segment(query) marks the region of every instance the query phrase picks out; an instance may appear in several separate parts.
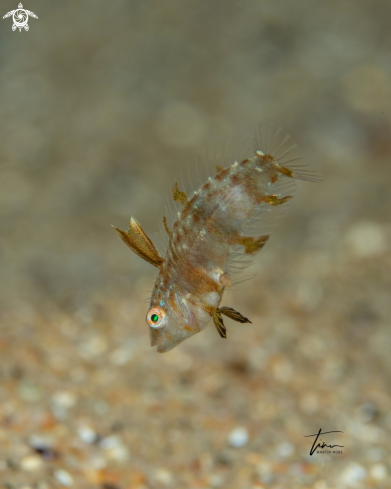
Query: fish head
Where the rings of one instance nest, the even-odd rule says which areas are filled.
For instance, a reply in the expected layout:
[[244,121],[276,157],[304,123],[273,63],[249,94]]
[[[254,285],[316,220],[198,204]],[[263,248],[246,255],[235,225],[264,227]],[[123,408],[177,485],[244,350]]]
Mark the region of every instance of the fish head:
[[209,314],[189,302],[187,297],[171,290],[166,299],[152,297],[150,308],[147,314],[146,320],[149,327],[151,346],[157,346],[157,352],[166,352],[172,349],[181,342],[204,329],[211,318]]

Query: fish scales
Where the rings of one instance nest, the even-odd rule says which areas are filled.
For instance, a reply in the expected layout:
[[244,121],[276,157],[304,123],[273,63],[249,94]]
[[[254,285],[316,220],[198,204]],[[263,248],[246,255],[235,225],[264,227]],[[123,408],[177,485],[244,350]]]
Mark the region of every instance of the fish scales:
[[[153,289],[147,320],[149,326],[151,346],[156,346],[159,352],[168,351],[187,338],[203,330],[212,318],[222,338],[227,336],[221,313],[239,322],[251,322],[232,308],[219,308],[225,288],[231,284],[231,254],[234,247],[241,247],[244,256],[251,256],[261,249],[268,239],[268,235],[262,235],[256,238],[245,234],[246,226],[256,210],[263,206],[277,206],[286,202],[291,196],[282,194],[283,184],[295,178],[316,180],[318,175],[292,163],[289,169],[278,157],[278,153],[284,145],[293,143],[286,134],[282,132],[283,139],[274,155],[264,152],[265,148],[256,147],[253,153],[240,161],[234,161],[226,168],[217,165],[215,176],[209,178],[190,198],[175,185],[173,189],[173,199],[182,204],[182,209],[170,232],[165,220],[166,228],[170,235],[166,256],[162,258],[150,240],[143,247],[144,256],[131,241],[131,237],[137,235],[138,240],[144,231],[134,218],[128,233],[116,229],[128,246],[145,259],[160,269]],[[145,247],[150,250],[150,256],[146,256]]]

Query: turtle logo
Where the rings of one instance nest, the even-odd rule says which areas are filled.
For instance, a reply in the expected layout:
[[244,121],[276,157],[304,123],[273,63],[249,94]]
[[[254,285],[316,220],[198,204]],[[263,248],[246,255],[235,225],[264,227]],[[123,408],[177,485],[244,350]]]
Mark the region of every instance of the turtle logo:
[[22,3],[19,3],[18,8],[9,12],[3,16],[3,19],[8,17],[13,16],[13,22],[12,30],[14,31],[18,28],[21,33],[22,27],[27,31],[29,30],[28,21],[28,17],[30,16],[38,19],[37,15],[32,12],[28,10],[23,9]]

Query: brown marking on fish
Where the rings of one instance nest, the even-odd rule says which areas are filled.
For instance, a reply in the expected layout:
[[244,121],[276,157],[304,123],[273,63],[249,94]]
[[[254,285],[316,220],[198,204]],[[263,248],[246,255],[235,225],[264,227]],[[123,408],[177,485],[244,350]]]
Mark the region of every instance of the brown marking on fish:
[[224,273],[220,275],[219,279],[220,283],[224,286],[228,286],[231,285],[231,281],[227,273]]
[[257,203],[263,196],[262,192],[260,195],[260,190],[257,184],[255,176],[252,173],[248,174],[247,172],[243,174],[236,174],[231,175],[230,180],[233,186],[242,186],[247,194],[253,198]]
[[246,159],[242,161],[241,161],[240,165],[243,166],[247,164],[247,163],[251,161],[250,159]]
[[237,244],[245,246],[245,254],[253,254],[259,251],[265,244],[269,238],[269,235],[265,235],[260,237],[261,238],[256,239],[252,237],[247,237],[238,235],[233,238],[233,244]]
[[221,292],[221,287],[214,279],[210,277],[208,273],[205,269],[198,266],[187,261],[183,263],[184,272],[183,273],[184,277],[188,280],[188,283],[194,294],[201,296],[213,292]]
[[266,202],[271,205],[274,206],[280,205],[284,203],[293,197],[289,195],[282,198],[277,197],[277,195],[273,194],[271,195],[267,195],[263,196],[258,199],[258,202]]
[[221,181],[226,177],[227,177],[230,171],[230,168],[225,168],[215,176],[215,180],[220,181]]
[[282,174],[289,177],[294,177],[293,171],[285,167],[281,166],[277,165],[279,164],[275,164],[273,165],[276,170]]
[[[162,275],[163,277],[163,283],[164,287],[167,287],[169,283],[170,276],[167,270],[165,270]],[[161,297],[161,294],[158,296]]]
[[175,201],[180,201],[183,206],[187,203],[188,199],[186,193],[182,191],[179,190],[178,183],[176,182],[172,189],[172,194],[174,202]]
[[224,167],[220,165],[216,165],[215,168],[216,168],[216,172],[218,173],[224,170]]
[[235,185],[239,185],[241,183],[241,179],[240,178],[237,174],[232,174],[234,175],[231,175],[230,179],[232,184]]
[[174,310],[178,311],[178,306],[175,300],[175,292],[172,290],[170,290],[169,297],[169,303],[170,305],[173,309]]
[[268,162],[269,163],[273,163],[275,160],[274,156],[273,156],[270,154],[266,154],[260,158]]
[[200,302],[195,301],[190,297],[187,299],[189,303],[196,307],[198,307],[207,312],[211,317],[216,309],[214,306],[209,305],[204,302],[200,301]]
[[168,235],[171,236],[171,232],[168,226],[167,220],[165,216],[163,216],[163,221],[165,229]]

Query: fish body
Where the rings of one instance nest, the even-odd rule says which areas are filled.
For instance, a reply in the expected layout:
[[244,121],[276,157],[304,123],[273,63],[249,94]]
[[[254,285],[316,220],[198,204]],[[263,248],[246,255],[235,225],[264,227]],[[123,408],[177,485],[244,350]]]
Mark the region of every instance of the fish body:
[[[263,247],[270,235],[264,234],[253,236],[246,232],[256,221],[260,211],[281,205],[289,200],[294,189],[293,178],[316,180],[316,174],[294,163],[288,168],[283,160],[295,146],[291,139],[280,129],[269,134],[269,140],[273,138],[274,154],[266,152],[260,137],[256,137],[253,150],[249,150],[245,158],[233,161],[226,167],[217,165],[214,173],[189,197],[175,185],[172,190],[173,200],[182,204],[182,208],[170,231],[164,219],[169,240],[164,260],[146,236],[144,256],[140,251],[140,236],[144,232],[134,218],[128,233],[117,229],[123,239],[136,253],[160,269],[153,289],[147,319],[150,334],[151,346],[157,346],[157,352],[167,352],[187,338],[203,330],[212,318],[221,336],[226,338],[226,331],[221,314],[240,322],[250,322],[247,318],[230,308],[220,306],[225,288],[231,284],[238,255],[240,263],[247,265],[251,257]],[[279,159],[281,149],[286,152]]]

